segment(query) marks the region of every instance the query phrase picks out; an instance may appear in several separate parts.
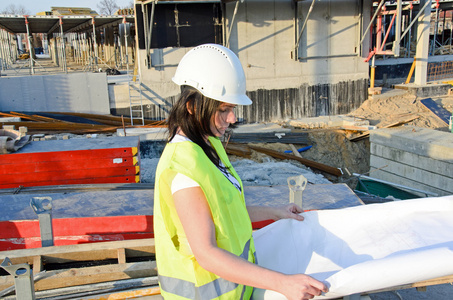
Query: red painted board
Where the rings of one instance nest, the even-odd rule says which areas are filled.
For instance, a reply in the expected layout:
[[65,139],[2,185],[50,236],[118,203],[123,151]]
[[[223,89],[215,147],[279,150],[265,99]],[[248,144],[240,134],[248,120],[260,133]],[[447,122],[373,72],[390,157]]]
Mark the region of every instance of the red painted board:
[[83,159],[68,161],[41,161],[26,163],[18,163],[13,165],[7,164],[0,165],[0,175],[40,172],[48,172],[61,171],[85,169],[107,168],[118,167],[130,167],[138,164],[138,157],[136,156],[131,157],[113,158],[102,158],[92,159],[90,156]]
[[[93,217],[71,218],[61,218],[52,220],[53,232],[54,236],[72,236],[100,234],[132,233],[137,232],[153,233],[153,215],[135,215],[133,216],[113,216]],[[0,222],[0,239],[11,238],[25,238],[40,237],[39,222],[36,218],[36,220],[4,221]]]
[[267,220],[256,222],[252,222],[252,228],[255,230],[260,229],[268,225],[273,223],[274,222],[276,221],[269,219],[271,220]]
[[9,164],[32,163],[40,161],[42,162],[49,161],[62,161],[81,160],[89,158],[91,159],[104,158],[119,158],[136,156],[138,152],[138,147],[130,147],[128,148],[100,149],[92,150],[57,151],[53,152],[51,151],[47,152],[29,153],[13,153],[0,155],[0,164]]
[[0,184],[0,189],[13,188],[18,188],[21,186],[25,187],[40,186],[66,185],[75,184],[87,184],[110,183],[140,183],[140,175],[131,175],[129,176],[118,176],[95,178],[71,179],[62,180],[42,181],[38,182],[16,183],[4,184]]
[[[54,245],[59,246],[79,244],[100,242],[115,241],[126,240],[141,239],[154,238],[154,234],[150,233],[126,233],[122,234],[108,234],[92,235],[70,236],[54,237]],[[13,238],[7,239],[0,239],[0,251],[5,251],[21,249],[40,248],[41,246],[41,239],[37,237],[32,238],[21,238],[17,239]]]
[[58,180],[80,179],[95,178],[109,177],[122,176],[135,175],[139,173],[139,166],[132,166],[130,167],[117,167],[107,168],[85,169],[71,170],[63,171],[43,172],[39,172],[18,174],[13,176],[8,174],[0,174],[0,182],[3,184],[19,183],[38,182]]
[[[52,224],[54,237],[54,242],[56,246],[95,242],[122,240],[130,239],[149,238],[154,237],[153,232],[153,216],[138,215],[140,216],[117,216],[101,217],[79,218],[70,218],[54,219]],[[24,221],[6,221],[0,222],[0,251],[16,249],[33,248],[41,247],[39,224],[39,220],[26,220]]]

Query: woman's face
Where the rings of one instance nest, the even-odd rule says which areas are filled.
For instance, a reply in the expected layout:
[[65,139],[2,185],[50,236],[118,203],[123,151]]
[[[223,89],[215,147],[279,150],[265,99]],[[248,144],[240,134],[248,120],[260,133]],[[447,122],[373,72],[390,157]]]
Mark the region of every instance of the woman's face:
[[218,108],[211,121],[211,130],[215,135],[215,136],[219,137],[223,136],[226,130],[229,126],[237,121],[235,116],[234,109],[237,105],[226,103],[222,103]]

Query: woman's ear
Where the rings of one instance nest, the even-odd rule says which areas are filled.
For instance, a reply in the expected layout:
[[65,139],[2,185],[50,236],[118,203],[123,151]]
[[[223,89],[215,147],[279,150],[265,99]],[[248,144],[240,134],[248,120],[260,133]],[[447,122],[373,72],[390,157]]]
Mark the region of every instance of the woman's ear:
[[193,99],[189,99],[186,103],[186,108],[189,113],[189,114],[193,115],[194,113],[192,105],[193,101]]

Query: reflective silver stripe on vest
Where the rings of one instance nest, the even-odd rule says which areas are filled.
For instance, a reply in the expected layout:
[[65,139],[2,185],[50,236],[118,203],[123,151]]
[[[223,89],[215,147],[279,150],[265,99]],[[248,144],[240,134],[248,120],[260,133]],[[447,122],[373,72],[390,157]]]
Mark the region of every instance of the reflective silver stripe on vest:
[[[220,278],[201,286],[196,287],[194,283],[184,280],[166,276],[158,275],[159,280],[162,290],[166,292],[190,299],[204,300],[208,299],[212,299],[216,298],[237,288],[239,285],[230,281]],[[244,250],[240,256],[248,261],[248,253],[250,249],[250,239],[244,247]],[[243,287],[242,293],[240,299],[242,299],[246,287]]]

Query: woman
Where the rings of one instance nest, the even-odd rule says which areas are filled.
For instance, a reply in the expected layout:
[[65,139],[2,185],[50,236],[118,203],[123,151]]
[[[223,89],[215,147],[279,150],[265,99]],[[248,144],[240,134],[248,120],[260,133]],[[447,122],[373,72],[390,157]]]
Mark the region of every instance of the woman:
[[160,159],[156,172],[154,215],[154,227],[156,246],[156,256],[161,292],[165,299],[250,299],[253,287],[275,290],[283,294],[289,299],[309,299],[327,290],[323,283],[303,274],[286,275],[257,266],[252,235],[252,222],[270,219],[292,218],[302,221],[301,209],[293,204],[278,208],[264,207],[245,207],[242,182],[230,163],[219,139],[236,119],[234,111],[236,105],[248,105],[252,103],[245,93],[245,76],[239,60],[233,52],[221,45],[209,44],[196,47],[188,52],[181,61],[172,80],[183,88],[179,99],[172,109],[168,119],[169,141]]

